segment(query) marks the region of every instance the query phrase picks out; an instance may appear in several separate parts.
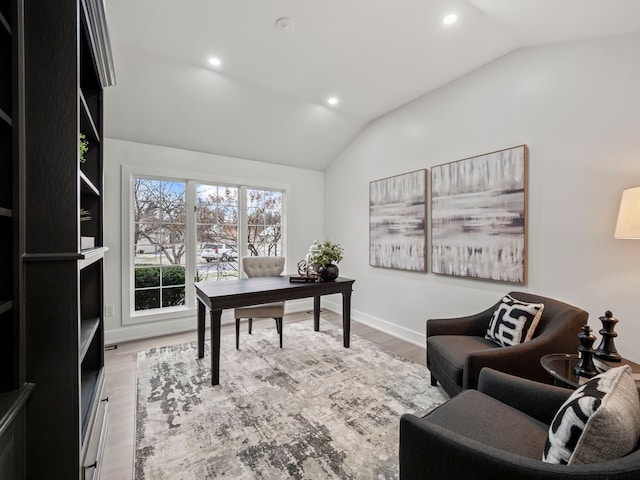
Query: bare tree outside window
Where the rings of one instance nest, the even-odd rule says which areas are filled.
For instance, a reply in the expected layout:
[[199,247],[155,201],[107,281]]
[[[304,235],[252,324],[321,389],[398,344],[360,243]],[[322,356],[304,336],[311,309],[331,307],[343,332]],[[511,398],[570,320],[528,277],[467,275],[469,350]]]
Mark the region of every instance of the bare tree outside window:
[[198,280],[220,280],[238,278],[238,192],[238,187],[197,184],[196,189],[196,237],[198,252],[197,260]]
[[[273,256],[282,255],[282,213],[283,193],[279,191],[223,185],[215,185],[195,183],[195,199],[188,205],[195,205],[195,225],[187,225],[186,207],[187,203],[187,181],[135,177],[133,184],[133,266],[135,310],[162,309],[186,304],[186,259],[196,257],[195,272],[189,272],[189,277],[199,281],[214,281],[238,278],[238,257],[243,255],[260,256]],[[190,244],[186,243],[185,234],[193,228],[196,234],[195,240]],[[239,241],[240,222],[244,223],[247,237]],[[246,204],[246,211],[241,211],[240,206]]]
[[248,250],[251,256],[277,256],[282,254],[282,193],[277,191],[272,191],[253,189],[247,189],[247,214]]
[[134,252],[135,256],[134,283],[135,311],[184,305],[185,299],[185,183],[181,182],[139,178],[134,178]]
[[165,181],[140,178],[135,178],[134,183],[134,244],[142,246],[146,244],[153,246],[155,251],[162,253],[168,263],[175,265],[181,264],[185,251],[184,237],[185,229],[185,184],[181,182]]

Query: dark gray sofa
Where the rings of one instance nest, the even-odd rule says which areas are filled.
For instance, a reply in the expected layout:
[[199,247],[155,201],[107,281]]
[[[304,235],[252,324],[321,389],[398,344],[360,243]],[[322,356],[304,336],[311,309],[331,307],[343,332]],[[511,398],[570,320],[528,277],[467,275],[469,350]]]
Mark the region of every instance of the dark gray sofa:
[[544,382],[549,378],[540,365],[540,357],[549,353],[577,353],[579,344],[577,335],[588,320],[588,313],[582,309],[554,299],[523,292],[509,292],[513,298],[530,303],[544,303],[544,309],[532,340],[515,346],[502,347],[484,337],[493,313],[500,304],[501,300],[484,311],[477,314],[459,318],[429,319],[426,324],[427,344],[426,359],[427,365],[431,372],[431,381],[433,386],[440,382],[445,391],[452,397],[464,389],[476,388],[481,369],[487,367],[521,377]]
[[571,394],[571,390],[522,379],[489,369],[484,369],[480,374],[478,390],[466,390],[422,418],[407,414],[402,416],[400,422],[400,478],[404,480],[432,479],[487,480],[513,479],[524,480],[558,479],[569,480],[603,479],[614,480],[640,480],[640,453],[638,449],[623,458],[606,462],[583,465],[557,465],[541,462],[542,455],[550,424],[559,408]]

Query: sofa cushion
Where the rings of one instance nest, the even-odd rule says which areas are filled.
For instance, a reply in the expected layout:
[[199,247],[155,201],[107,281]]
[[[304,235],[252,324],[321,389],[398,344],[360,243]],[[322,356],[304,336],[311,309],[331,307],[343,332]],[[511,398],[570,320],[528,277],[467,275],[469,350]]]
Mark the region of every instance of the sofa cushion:
[[452,335],[438,335],[427,338],[427,350],[432,364],[436,364],[441,371],[458,385],[462,385],[462,380],[465,363],[469,353],[480,350],[499,348],[495,343],[487,340],[480,336]]
[[502,346],[510,346],[522,343],[531,339],[534,333],[544,308],[544,304],[540,303],[529,303],[514,299],[509,294],[503,297],[501,303],[494,312],[490,321],[485,338],[494,342]]
[[[470,389],[462,392],[431,412],[422,419],[426,421],[485,445],[526,457],[539,460],[543,450],[547,436],[548,429],[547,425],[505,404],[486,394]],[[528,432],[524,436],[521,432]]]
[[627,365],[611,369],[595,377],[577,389],[561,407],[555,417],[550,427],[542,460],[549,463],[566,464],[576,464],[593,463],[616,459],[626,455],[634,449],[640,435],[640,401],[635,383],[632,377],[630,367]]

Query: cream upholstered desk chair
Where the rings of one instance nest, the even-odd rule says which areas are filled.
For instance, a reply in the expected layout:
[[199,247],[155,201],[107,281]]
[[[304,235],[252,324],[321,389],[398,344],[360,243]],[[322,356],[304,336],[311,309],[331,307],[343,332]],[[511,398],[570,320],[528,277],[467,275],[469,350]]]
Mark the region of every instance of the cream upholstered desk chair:
[[[282,349],[282,320],[284,313],[284,301],[270,303],[236,308],[234,314],[236,321],[236,349],[239,349],[240,320],[247,317],[249,321],[249,334],[252,334],[252,322],[253,318],[274,318],[276,322],[276,327],[279,335],[280,347]],[[249,278],[256,277],[280,276],[284,270],[285,258],[281,257],[268,256],[264,257],[260,256],[248,256],[241,259],[242,269]]]

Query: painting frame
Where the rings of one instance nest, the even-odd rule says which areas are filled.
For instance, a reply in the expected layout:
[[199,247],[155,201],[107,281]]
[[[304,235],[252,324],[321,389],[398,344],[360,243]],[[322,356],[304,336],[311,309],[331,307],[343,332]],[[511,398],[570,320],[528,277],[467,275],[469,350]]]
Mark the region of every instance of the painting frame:
[[524,144],[431,167],[431,265],[433,274],[525,285],[527,281],[528,245],[528,146]]
[[427,227],[427,194],[428,172],[427,168],[371,181],[369,185],[369,266],[419,272],[428,272]]

